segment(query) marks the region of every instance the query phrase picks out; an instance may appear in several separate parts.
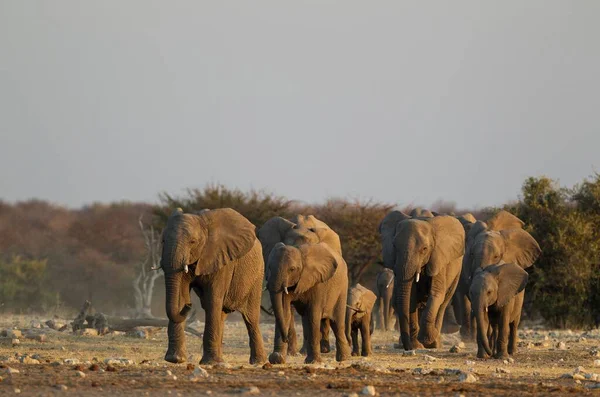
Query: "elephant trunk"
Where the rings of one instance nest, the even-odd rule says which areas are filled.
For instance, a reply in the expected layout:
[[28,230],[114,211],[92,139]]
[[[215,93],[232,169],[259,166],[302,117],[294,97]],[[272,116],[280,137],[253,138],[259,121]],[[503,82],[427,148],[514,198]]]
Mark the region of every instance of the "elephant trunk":
[[411,340],[409,314],[410,316],[410,303],[413,285],[412,279],[405,281],[397,281],[396,285],[397,289],[396,298],[397,302],[397,313],[400,325],[401,339],[402,344],[405,350],[412,350],[413,348]]
[[351,330],[353,309],[347,306],[346,311],[346,319],[345,327],[346,337],[348,341],[349,344],[352,345]]
[[175,274],[165,275],[166,297],[166,309],[167,317],[172,321],[176,323],[180,323],[185,321],[187,315],[191,309],[191,300],[189,292],[189,283],[185,283],[182,279],[184,274],[180,272]]
[[482,300],[478,302],[476,315],[477,329],[477,341],[479,345],[483,348],[488,355],[492,356],[492,351],[490,348],[488,340],[488,334],[489,322],[486,313],[487,306]]
[[186,259],[180,247],[163,250],[163,256],[161,261],[161,265],[165,271],[166,305],[166,312],[169,319],[177,324],[185,321],[187,315],[191,309],[191,300],[189,292],[189,281],[185,273],[175,269],[183,269],[186,263]]
[[283,292],[280,291],[275,293],[271,293],[271,298],[276,321],[276,325],[279,329],[281,337],[283,343],[288,343],[288,337],[289,319],[291,315],[291,309],[289,300]]

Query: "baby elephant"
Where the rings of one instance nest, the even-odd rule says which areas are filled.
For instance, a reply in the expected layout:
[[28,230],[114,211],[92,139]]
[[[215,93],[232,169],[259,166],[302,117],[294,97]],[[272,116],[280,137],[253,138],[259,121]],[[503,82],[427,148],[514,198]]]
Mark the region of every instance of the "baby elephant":
[[516,352],[517,338],[517,331],[520,320],[524,296],[524,290],[528,280],[528,273],[516,264],[497,264],[476,271],[469,292],[472,308],[477,324],[477,334],[478,350],[477,357],[482,358],[492,355],[496,358],[505,358]]
[[372,310],[377,297],[372,291],[359,284],[357,284],[349,290],[348,297],[348,302],[346,312],[346,333],[349,343],[352,342],[352,356],[359,356],[358,332],[360,329],[362,341],[362,356],[368,356],[372,354],[370,338],[373,331],[373,325]]

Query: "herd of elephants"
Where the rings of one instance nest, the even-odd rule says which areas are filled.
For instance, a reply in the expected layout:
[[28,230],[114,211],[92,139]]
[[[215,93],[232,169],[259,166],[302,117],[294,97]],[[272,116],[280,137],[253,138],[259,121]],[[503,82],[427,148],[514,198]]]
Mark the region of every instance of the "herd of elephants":
[[[243,317],[249,335],[250,363],[259,364],[267,360],[259,325],[263,287],[268,290],[275,319],[274,349],[267,359],[273,364],[284,363],[288,354],[306,353],[305,363],[321,362],[321,353],[329,352],[329,330],[334,333],[336,361],[343,361],[351,355],[372,355],[370,341],[375,313],[382,312],[378,322],[383,329],[391,329],[394,317],[400,334],[398,346],[406,350],[441,347],[442,328],[460,333],[464,340],[477,339],[478,357],[504,358],[516,352],[517,334],[528,276],[525,269],[533,264],[542,252],[538,244],[523,227],[523,221],[503,210],[484,222],[468,214],[456,217],[418,209],[407,215],[400,211],[389,212],[379,226],[384,269],[377,276],[375,293],[359,284],[349,285],[347,265],[343,258],[340,236],[326,224],[313,216],[298,215],[291,220],[274,216],[258,229],[248,220],[233,209],[224,208],[187,213],[178,208],[170,215],[163,233],[161,265],[165,275],[167,315],[169,319],[166,361],[177,363],[186,362],[185,321],[191,307],[190,291],[195,290],[205,311],[202,364],[215,364],[223,361],[222,349],[225,317],[235,310]],[[298,351],[292,306],[301,317],[304,339],[302,348]]]

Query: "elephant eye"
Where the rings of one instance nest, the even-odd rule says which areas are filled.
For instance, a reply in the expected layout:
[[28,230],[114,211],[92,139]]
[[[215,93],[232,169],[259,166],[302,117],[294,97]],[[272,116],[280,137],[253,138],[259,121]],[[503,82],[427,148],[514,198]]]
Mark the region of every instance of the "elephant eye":
[[191,244],[196,244],[197,242],[197,241],[193,239],[188,242]]

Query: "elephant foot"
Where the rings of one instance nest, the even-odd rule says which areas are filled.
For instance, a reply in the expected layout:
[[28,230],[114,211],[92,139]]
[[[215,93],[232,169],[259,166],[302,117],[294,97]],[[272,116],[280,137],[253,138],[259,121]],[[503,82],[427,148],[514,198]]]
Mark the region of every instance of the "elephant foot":
[[315,357],[307,356],[304,362],[306,363],[304,364],[317,364],[322,362],[321,358],[319,357],[313,356]]
[[269,355],[269,362],[272,364],[285,364],[285,358],[281,353],[277,352],[274,352]]
[[204,365],[216,365],[222,363],[224,363],[224,360],[222,358],[210,355],[203,355],[202,359],[200,360],[199,364]]
[[261,355],[251,356],[249,362],[249,363],[253,365],[257,364],[261,364],[266,362],[267,361],[266,356],[265,354],[259,354]]
[[459,331],[460,330],[460,326],[457,324],[444,324],[442,328],[442,333],[447,334],[453,334]]
[[432,330],[428,332],[420,332],[417,339],[425,348],[438,348],[440,345],[439,340],[439,336],[437,330]]
[[417,339],[411,341],[412,347],[412,349],[409,349],[407,350],[422,349],[426,347]]
[[320,349],[321,353],[327,353],[331,352],[331,349],[329,341],[323,340],[320,343]]
[[307,353],[307,349],[305,345],[303,345],[300,350],[299,353],[302,355],[306,355]]
[[168,362],[177,364],[186,362],[186,354],[181,352],[180,353],[174,352],[167,352],[164,358],[164,360]]
[[495,359],[505,359],[509,358],[509,356],[507,352],[497,352],[494,356]]
[[366,357],[370,356],[371,354],[371,352],[369,351],[363,351],[361,354],[361,356]]
[[351,356],[358,356],[360,355],[358,351],[352,351]]
[[477,356],[477,358],[482,359],[486,359],[490,357],[486,353],[482,351],[478,351]]

